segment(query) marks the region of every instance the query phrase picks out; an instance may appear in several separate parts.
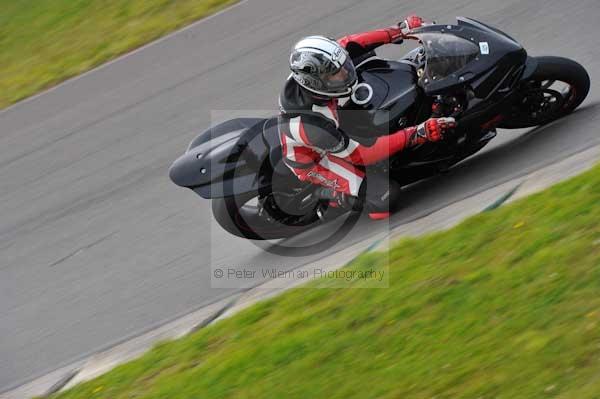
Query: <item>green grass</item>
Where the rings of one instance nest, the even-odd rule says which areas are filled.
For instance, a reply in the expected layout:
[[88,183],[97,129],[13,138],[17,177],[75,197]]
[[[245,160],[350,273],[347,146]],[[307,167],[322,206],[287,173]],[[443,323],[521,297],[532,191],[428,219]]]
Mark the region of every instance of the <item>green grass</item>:
[[0,109],[68,78],[90,69],[116,56],[146,43],[166,33],[209,14],[238,0],[0,0]]
[[[297,289],[253,307],[181,340],[163,343],[139,359],[123,365],[97,379],[81,385],[54,398],[258,398],[508,398],[600,398],[600,166],[579,177],[495,211],[473,217],[450,230],[400,242],[389,252],[390,283],[386,289]],[[388,267],[382,254],[367,254],[350,267],[355,268]]]

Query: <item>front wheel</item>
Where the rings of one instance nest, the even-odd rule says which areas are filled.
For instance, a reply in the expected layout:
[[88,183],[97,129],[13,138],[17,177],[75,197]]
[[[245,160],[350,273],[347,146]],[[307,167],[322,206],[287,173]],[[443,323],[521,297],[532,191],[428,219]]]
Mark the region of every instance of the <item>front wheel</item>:
[[526,128],[546,124],[562,117],[574,111],[585,100],[590,88],[590,78],[585,68],[578,63],[567,58],[546,56],[548,57],[537,57],[538,67],[531,77],[526,81],[521,83],[519,99],[512,111],[498,127],[507,129]]

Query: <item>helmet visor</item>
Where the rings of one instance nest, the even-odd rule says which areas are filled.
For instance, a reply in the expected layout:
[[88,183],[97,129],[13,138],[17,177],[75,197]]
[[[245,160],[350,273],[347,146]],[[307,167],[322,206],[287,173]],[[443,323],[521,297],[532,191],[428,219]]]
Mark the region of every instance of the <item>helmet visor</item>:
[[350,57],[347,57],[342,67],[334,71],[321,74],[320,79],[323,83],[327,92],[334,93],[349,93],[351,88],[357,80],[356,71]]

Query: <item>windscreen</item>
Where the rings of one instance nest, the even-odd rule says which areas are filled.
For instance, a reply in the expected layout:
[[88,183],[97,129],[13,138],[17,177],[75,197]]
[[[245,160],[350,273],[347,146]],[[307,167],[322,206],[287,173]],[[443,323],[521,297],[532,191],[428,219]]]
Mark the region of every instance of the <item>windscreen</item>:
[[431,81],[439,81],[458,71],[477,57],[480,53],[480,48],[475,44],[469,41],[450,34],[434,33],[426,33],[417,35],[421,41],[425,51],[426,60],[425,77]]

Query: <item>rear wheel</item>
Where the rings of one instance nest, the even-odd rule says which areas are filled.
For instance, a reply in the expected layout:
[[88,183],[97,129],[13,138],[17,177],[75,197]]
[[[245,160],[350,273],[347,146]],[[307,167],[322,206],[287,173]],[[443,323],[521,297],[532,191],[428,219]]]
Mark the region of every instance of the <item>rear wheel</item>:
[[324,210],[321,204],[313,201],[299,207],[294,200],[293,211],[282,205],[286,200],[285,195],[291,196],[291,194],[270,194],[261,198],[256,194],[250,194],[212,199],[212,206],[213,215],[221,227],[233,235],[254,240],[265,240],[285,238],[291,237],[316,226],[321,221],[319,216]]
[[502,128],[511,129],[532,127],[545,124],[569,114],[583,102],[589,92],[590,80],[588,73],[580,64],[572,60],[560,57],[537,57],[538,66],[535,72],[527,81],[523,82],[518,103],[514,105],[513,112],[498,127]]

